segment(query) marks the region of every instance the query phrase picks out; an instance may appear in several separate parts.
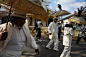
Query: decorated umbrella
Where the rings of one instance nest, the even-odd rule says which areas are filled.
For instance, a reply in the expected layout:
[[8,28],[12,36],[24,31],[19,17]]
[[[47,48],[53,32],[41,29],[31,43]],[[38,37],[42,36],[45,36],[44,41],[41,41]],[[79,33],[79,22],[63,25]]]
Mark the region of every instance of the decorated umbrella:
[[53,18],[55,16],[52,16],[56,13],[55,12],[48,8],[49,12],[48,16],[50,17],[48,18]]
[[75,16],[71,16],[73,17],[69,18],[69,21],[81,24],[86,24],[86,20],[84,18]]
[[[13,6],[12,7],[11,12],[12,10],[16,10],[23,11],[24,12],[33,14],[36,18],[37,15],[38,19],[39,19],[43,21],[47,22],[49,18],[48,17],[48,11],[47,13],[44,7],[45,6],[41,6],[44,4],[42,2],[42,5],[40,5],[36,3],[29,0],[0,0],[0,3],[2,3],[8,6]],[[4,7],[6,8],[10,10],[10,7],[8,8],[5,6]],[[45,15],[47,16],[44,16]]]
[[38,15],[41,14],[45,14],[46,12],[41,5],[38,4],[34,2],[32,2],[28,0],[0,0],[0,3],[7,4],[5,5],[12,6],[12,8],[15,8],[17,10],[23,11],[27,13],[38,14]]
[[[6,5],[8,7],[6,7],[9,11],[8,16],[6,28],[7,28],[8,22],[9,19],[10,21],[10,17],[11,11],[17,10],[17,11],[21,11],[26,13],[30,13],[34,15],[42,15],[40,18],[40,19],[44,19],[44,22],[46,18],[44,17],[45,18],[41,17],[45,15],[43,14],[46,14],[48,16],[46,13],[47,13],[45,9],[46,8],[44,8],[40,5],[36,3],[32,2],[28,0],[0,0],[0,3]],[[5,6],[4,5],[4,7],[5,7]],[[22,12],[20,12],[20,13],[21,13]],[[48,19],[48,18],[47,17],[47,19]]]
[[57,17],[61,16],[62,18],[63,15],[67,15],[70,14],[68,11],[64,10],[62,10],[62,7],[59,3],[58,5],[59,11],[56,11],[54,15],[53,14],[54,17],[59,16]]
[[56,13],[52,16],[56,17],[57,16],[61,16],[71,14],[71,13],[65,10],[58,10],[60,11],[56,11]]

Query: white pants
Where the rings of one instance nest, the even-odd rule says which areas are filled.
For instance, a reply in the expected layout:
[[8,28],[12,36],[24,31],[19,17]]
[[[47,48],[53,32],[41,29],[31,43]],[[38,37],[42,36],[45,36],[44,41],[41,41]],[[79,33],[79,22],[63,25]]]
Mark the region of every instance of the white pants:
[[21,51],[17,51],[7,50],[2,50],[4,51],[0,52],[0,57],[20,57],[22,52]]
[[57,33],[54,33],[53,37],[49,42],[47,45],[47,47],[51,47],[50,46],[54,41],[54,49],[58,49],[58,44],[59,44],[58,40],[58,36]]
[[65,46],[63,51],[61,55],[59,56],[62,57],[70,57],[71,45],[69,46]]

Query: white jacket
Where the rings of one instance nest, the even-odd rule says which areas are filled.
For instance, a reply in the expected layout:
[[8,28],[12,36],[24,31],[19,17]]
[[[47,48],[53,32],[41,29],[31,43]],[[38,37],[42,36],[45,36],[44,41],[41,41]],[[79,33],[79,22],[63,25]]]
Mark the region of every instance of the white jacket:
[[58,27],[57,23],[53,22],[51,22],[48,27],[48,32],[53,34],[49,35],[49,38],[52,39],[54,33],[58,33]]
[[[26,42],[26,46],[30,48],[35,48],[33,49],[37,48],[36,42],[35,41],[28,28],[28,26],[27,28],[24,24],[23,28],[25,35],[27,39]],[[12,31],[13,27],[11,23],[9,21],[7,29],[8,35],[6,40],[7,40],[11,37],[12,33]],[[4,41],[0,41],[0,52],[5,48],[8,42]],[[0,31],[3,31],[6,27],[6,23],[1,25],[0,26]]]
[[73,28],[69,27],[64,27],[64,32],[63,41],[63,45],[66,46],[70,46],[72,41],[72,35],[73,37],[75,30],[74,32]]

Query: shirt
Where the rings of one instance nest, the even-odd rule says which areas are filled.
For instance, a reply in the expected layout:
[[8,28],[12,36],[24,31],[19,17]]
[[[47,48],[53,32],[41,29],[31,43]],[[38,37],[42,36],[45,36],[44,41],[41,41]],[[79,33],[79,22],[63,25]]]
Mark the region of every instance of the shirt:
[[81,37],[84,36],[85,38],[85,26],[83,24],[80,28],[79,35],[77,36]]
[[5,49],[12,50],[21,51],[24,47],[25,46],[24,43],[26,40],[26,38],[24,32],[22,28],[19,30],[18,27],[14,27],[13,30],[11,38],[10,38],[8,43]]
[[38,28],[41,28],[41,21],[37,21]]
[[58,28],[57,23],[54,22],[54,32],[58,33],[56,32],[58,32]]

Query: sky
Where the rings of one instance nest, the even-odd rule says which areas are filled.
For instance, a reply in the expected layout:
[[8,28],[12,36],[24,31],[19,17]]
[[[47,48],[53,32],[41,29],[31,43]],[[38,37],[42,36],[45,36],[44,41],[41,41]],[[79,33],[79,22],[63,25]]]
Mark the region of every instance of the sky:
[[54,10],[58,11],[59,10],[57,6],[59,4],[61,4],[63,10],[66,10],[72,14],[75,13],[73,12],[78,10],[76,9],[81,7],[79,6],[86,6],[86,0],[45,0],[50,2],[52,2],[48,4],[50,5],[48,6],[51,10],[56,11]]

